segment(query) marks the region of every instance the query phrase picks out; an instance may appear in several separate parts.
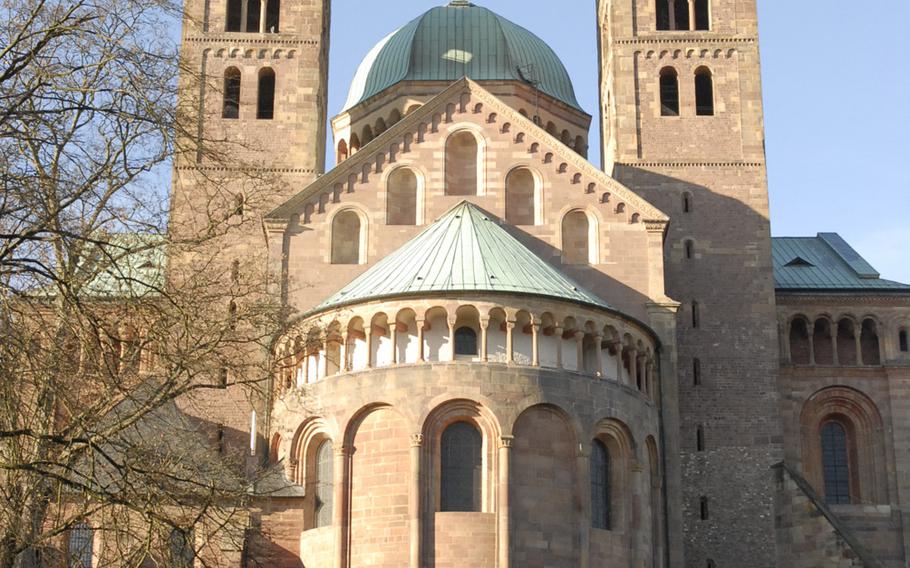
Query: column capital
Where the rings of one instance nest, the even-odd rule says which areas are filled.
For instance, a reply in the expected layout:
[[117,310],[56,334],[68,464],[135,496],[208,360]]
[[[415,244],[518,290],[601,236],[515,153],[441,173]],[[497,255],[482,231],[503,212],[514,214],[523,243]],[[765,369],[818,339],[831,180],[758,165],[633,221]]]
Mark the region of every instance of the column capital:
[[480,324],[481,328],[486,329],[488,329],[491,321],[489,317],[485,317],[487,318],[480,318]]
[[424,437],[422,433],[417,433],[410,436],[410,443],[411,447],[423,447]]
[[577,330],[574,332],[574,336],[576,340],[582,340],[586,334],[583,330]]
[[338,444],[333,446],[333,450],[336,457],[348,457],[354,454],[354,448],[355,447],[343,444]]
[[517,322],[515,321],[507,321],[506,324],[507,330],[513,330],[516,328]]
[[500,439],[500,448],[513,448],[514,436],[502,436]]

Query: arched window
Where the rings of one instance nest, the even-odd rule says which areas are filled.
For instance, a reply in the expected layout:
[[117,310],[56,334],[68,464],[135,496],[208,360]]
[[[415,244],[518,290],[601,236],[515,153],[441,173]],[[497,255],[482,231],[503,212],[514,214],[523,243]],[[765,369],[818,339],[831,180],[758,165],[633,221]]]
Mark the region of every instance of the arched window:
[[226,119],[238,119],[241,94],[241,71],[235,67],[230,67],[225,72],[224,78],[223,105],[223,110],[222,117]]
[[791,322],[789,335],[790,355],[790,360],[793,365],[810,365],[810,353],[808,329],[806,320],[801,317],[797,317]]
[[446,142],[446,158],[445,191],[447,195],[464,196],[478,195],[478,164],[479,152],[478,141],[472,133],[465,131],[453,134]]
[[591,257],[590,250],[590,236],[591,230],[589,216],[583,211],[573,211],[564,216],[562,227],[563,260],[567,264],[584,264],[589,263]]
[[851,504],[849,461],[847,441],[847,433],[843,425],[835,421],[830,421],[823,425],[821,433],[822,461],[826,504]]
[[276,84],[276,76],[274,71],[269,68],[265,68],[259,71],[258,88],[257,113],[257,119],[269,120],[274,119]]
[[531,171],[525,168],[519,168],[509,173],[506,180],[506,220],[513,225],[534,225],[536,220],[535,209],[535,190],[536,182]]
[[670,0],[656,0],[656,29],[659,31],[667,31],[671,29],[670,6]]
[[67,565],[70,568],[92,568],[93,562],[93,556],[94,532],[91,527],[84,522],[80,522],[74,527],[69,532],[67,551],[68,562]]
[[246,31],[249,33],[259,33],[261,30],[261,2],[264,0],[246,0],[247,4],[247,24]]
[[168,543],[169,559],[169,564],[170,568],[192,568],[195,560],[195,552],[193,546],[192,532],[188,533],[182,530],[174,528],[171,532]]
[[242,0],[227,0],[227,10],[226,31],[231,32],[240,32],[242,24],[242,10],[243,12]]
[[332,264],[360,264],[362,259],[362,233],[363,229],[360,217],[355,211],[348,210],[338,213],[334,218],[332,224],[332,241],[331,260]]
[[467,327],[461,327],[455,331],[455,356],[476,356],[478,353],[478,347],[477,334],[474,329]]
[[905,330],[901,330],[899,333],[899,350],[904,353],[910,351],[910,345],[908,345],[908,332]]
[[695,74],[696,115],[701,116],[712,116],[715,114],[714,103],[714,94],[713,79],[711,71],[705,67],[700,67]]
[[675,22],[674,30],[690,30],[689,7],[689,0],[676,0],[674,4],[674,17]]
[[611,456],[605,444],[599,440],[595,440],[593,445],[590,464],[591,488],[591,501],[592,523],[593,528],[604,530],[611,530],[612,496],[612,489],[611,485],[612,477]]
[[349,155],[348,147],[346,141],[342,139],[338,144],[337,152],[336,157],[336,163],[339,164],[347,159]]
[[695,22],[695,29],[706,31],[711,29],[710,0],[694,0]]
[[467,422],[458,422],[448,427],[443,433],[441,439],[441,512],[481,512],[482,437],[477,428]]
[[669,67],[663,69],[660,74],[660,92],[661,114],[663,116],[672,117],[679,116],[680,112],[679,84],[678,75],[675,69]]
[[271,33],[279,33],[280,29],[280,0],[267,0],[266,27],[266,32]]
[[863,321],[861,332],[861,343],[862,361],[864,365],[870,366],[877,366],[881,364],[880,349],[877,327],[875,321],[871,319],[867,319]]
[[387,225],[417,225],[418,198],[418,179],[413,170],[406,168],[398,168],[392,172],[388,179],[387,196]]
[[333,448],[331,440],[326,440],[321,443],[316,452],[315,461],[315,517],[314,527],[319,528],[333,525]]

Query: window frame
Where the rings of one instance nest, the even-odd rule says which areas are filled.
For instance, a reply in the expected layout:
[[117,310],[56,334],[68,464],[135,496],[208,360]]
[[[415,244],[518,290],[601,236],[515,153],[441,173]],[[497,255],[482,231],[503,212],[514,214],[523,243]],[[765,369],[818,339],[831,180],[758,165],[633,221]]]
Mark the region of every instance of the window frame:
[[[483,484],[485,463],[484,436],[480,426],[471,420],[461,419],[448,424],[441,432],[439,440],[439,513],[479,513],[484,511],[484,499]],[[446,445],[454,442],[451,437],[456,428],[463,429],[465,433],[470,432],[472,438],[471,442],[477,444],[467,449],[460,448],[463,452],[471,451],[471,459],[477,460],[469,467],[453,466],[451,460],[461,456],[455,455],[457,449]],[[469,491],[470,495],[456,493],[466,489],[466,477],[459,479],[458,475],[467,476],[469,473],[471,477]],[[465,504],[470,500],[470,505]]]
[[[659,73],[659,104],[660,116],[663,118],[677,118],[681,116],[681,99],[679,75],[678,71],[672,66],[668,66],[661,69]],[[668,80],[672,80],[673,84],[668,84]]]
[[594,439],[592,446],[590,462],[591,506],[591,524],[593,529],[611,531],[613,526],[613,478],[614,470],[613,457],[607,444],[600,439]]

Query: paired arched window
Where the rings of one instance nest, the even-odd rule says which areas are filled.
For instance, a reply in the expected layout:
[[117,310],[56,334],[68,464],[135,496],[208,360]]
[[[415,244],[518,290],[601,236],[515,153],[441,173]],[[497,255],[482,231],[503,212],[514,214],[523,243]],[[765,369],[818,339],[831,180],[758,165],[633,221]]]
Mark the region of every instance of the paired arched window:
[[706,67],[700,67],[695,73],[696,114],[699,116],[712,116],[715,114],[714,101],[714,90],[712,72]]
[[458,422],[448,427],[443,433],[441,439],[441,512],[480,512],[482,492],[481,476],[482,470],[482,435],[475,426],[466,422]]
[[536,220],[536,198],[535,194],[536,186],[536,181],[532,172],[526,168],[520,168],[512,171],[508,174],[506,181],[506,220],[513,225],[534,225]]
[[276,86],[276,76],[274,70],[268,68],[260,69],[258,81],[257,114],[257,119],[269,120],[274,119]]
[[591,221],[585,212],[577,210],[569,213],[563,218],[562,229],[563,259],[566,264],[588,264],[591,259]]
[[67,550],[67,556],[68,560],[67,565],[70,568],[92,568],[93,560],[94,530],[84,522],[81,522],[70,530],[69,534]]
[[389,175],[387,186],[387,225],[417,225],[418,200],[418,178],[414,171],[408,168],[398,168]]
[[280,14],[280,0],[227,0],[226,23],[226,32],[269,33],[275,33],[279,32]]
[[461,327],[455,331],[455,356],[478,356],[478,340],[476,331],[469,327]]
[[478,141],[472,133],[467,131],[454,133],[446,142],[446,154],[445,191],[447,195],[464,196],[478,195],[479,179],[479,146]]
[[334,216],[332,223],[332,238],[331,260],[332,264],[358,264],[362,263],[363,224],[357,212],[350,210],[345,210]]
[[680,103],[678,75],[675,69],[668,67],[660,71],[660,93],[661,115],[674,117],[680,115]]
[[592,523],[593,529],[611,530],[612,496],[612,467],[610,451],[601,440],[595,440],[593,445],[590,465],[591,473],[591,501]]
[[848,453],[847,431],[842,424],[836,421],[829,421],[822,426],[821,433],[822,462],[825,493],[825,501],[829,504],[851,504],[850,479],[850,467]]
[[[656,30],[661,31],[675,30],[680,31],[693,30],[710,30],[710,0],[656,0]],[[694,22],[690,18],[690,2],[694,13]]]
[[169,558],[169,564],[170,568],[192,568],[195,560],[195,552],[193,546],[192,532],[188,532],[178,529],[173,529],[170,535],[168,544]]
[[331,440],[326,440],[321,443],[316,452],[315,459],[315,503],[314,507],[315,515],[314,527],[319,528],[332,525],[333,519],[333,448]]
[[224,75],[223,96],[223,111],[222,116],[226,119],[239,119],[239,114],[241,91],[241,71],[235,67],[231,67],[226,70]]
[[910,344],[908,344],[908,334],[907,330],[901,330],[899,333],[899,348],[900,352],[905,353],[910,351]]

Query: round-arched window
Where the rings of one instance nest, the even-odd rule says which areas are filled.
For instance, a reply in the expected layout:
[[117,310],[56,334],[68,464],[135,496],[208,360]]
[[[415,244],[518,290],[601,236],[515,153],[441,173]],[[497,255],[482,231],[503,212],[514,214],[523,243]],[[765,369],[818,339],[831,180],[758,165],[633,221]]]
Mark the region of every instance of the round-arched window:
[[476,331],[469,327],[459,327],[455,333],[455,356],[476,356],[478,353],[478,344]]

